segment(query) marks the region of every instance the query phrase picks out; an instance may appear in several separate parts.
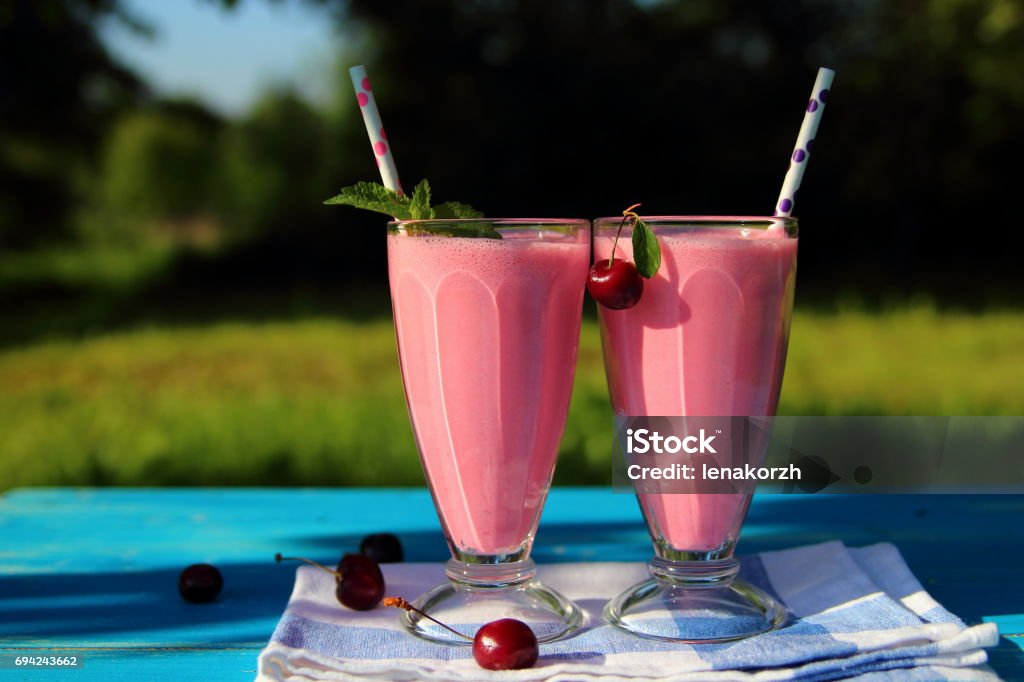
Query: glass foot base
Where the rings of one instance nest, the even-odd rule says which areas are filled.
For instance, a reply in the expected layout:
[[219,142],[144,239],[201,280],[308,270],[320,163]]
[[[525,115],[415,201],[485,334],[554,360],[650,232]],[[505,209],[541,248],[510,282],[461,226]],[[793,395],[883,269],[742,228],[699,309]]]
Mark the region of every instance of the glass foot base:
[[548,642],[568,636],[583,623],[583,613],[573,602],[536,580],[530,580],[516,585],[493,587],[475,587],[452,582],[439,585],[412,602],[416,607],[467,636],[469,640],[459,637],[415,612],[407,611],[402,614],[402,622],[405,628],[414,635],[433,642],[454,645],[472,645],[471,639],[482,625],[503,618],[514,618],[529,624],[540,642]]
[[762,590],[746,582],[734,579],[729,584],[714,586],[679,586],[668,582],[652,579],[633,586],[607,604],[603,613],[610,623],[637,636],[651,639],[689,643],[714,643],[734,641],[773,630],[781,626],[786,616],[785,608],[776,600]]

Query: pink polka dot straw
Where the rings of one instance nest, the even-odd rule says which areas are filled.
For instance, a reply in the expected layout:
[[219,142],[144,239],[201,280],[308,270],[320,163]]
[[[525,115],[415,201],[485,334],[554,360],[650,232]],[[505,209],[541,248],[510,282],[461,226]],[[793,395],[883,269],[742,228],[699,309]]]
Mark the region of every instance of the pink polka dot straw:
[[775,216],[791,216],[795,201],[814,142],[835,73],[830,69],[822,67],[818,71],[809,102],[808,102],[794,151],[790,158],[790,164],[776,205]]
[[364,66],[360,65],[349,69],[350,74],[362,115],[378,167],[381,173],[382,181],[386,187],[400,194],[403,192],[397,171],[368,76]]

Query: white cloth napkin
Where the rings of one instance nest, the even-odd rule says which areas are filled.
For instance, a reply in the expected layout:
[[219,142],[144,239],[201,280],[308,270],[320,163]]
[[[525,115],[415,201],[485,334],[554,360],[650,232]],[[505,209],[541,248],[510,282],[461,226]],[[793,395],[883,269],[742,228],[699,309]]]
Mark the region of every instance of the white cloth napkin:
[[[648,577],[645,563],[578,563],[541,566],[538,578],[575,601],[588,614],[584,629],[569,639],[542,645],[536,668],[491,673],[476,666],[469,648],[433,644],[409,635],[400,627],[398,610],[381,608],[361,613],[345,609],[335,601],[333,576],[310,567],[299,567],[292,597],[269,643],[260,655],[257,681],[364,680],[426,680],[603,681],[764,680],[897,679],[906,680],[998,680],[986,666],[984,647],[995,646],[999,635],[993,623],[968,626],[933,600],[922,588],[891,543],[850,549],[837,541],[741,558],[741,576],[783,601],[791,614],[788,623],[779,630],[729,644],[690,645],[640,639],[606,624],[600,612],[607,601],[631,585]],[[384,564],[387,594],[413,598],[445,579],[442,564]]]

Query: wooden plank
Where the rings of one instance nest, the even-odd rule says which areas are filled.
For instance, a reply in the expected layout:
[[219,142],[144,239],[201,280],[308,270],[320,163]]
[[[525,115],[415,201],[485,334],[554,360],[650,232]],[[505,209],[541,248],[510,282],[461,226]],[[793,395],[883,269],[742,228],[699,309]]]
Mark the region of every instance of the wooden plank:
[[[37,489],[11,491],[0,498],[0,647],[88,647],[89,675],[73,670],[47,672],[49,679],[123,679],[252,679],[257,651],[269,636],[290,592],[294,568],[273,565],[272,556],[278,550],[333,562],[368,532],[387,530],[400,534],[410,561],[442,561],[447,552],[429,496],[424,490],[107,489],[103,490]],[[761,551],[833,539],[855,545],[890,540],[900,548],[914,572],[938,600],[971,623],[986,620],[998,623],[1004,638],[992,657],[994,667],[1006,677],[1024,677],[1024,588],[1016,576],[1024,558],[1024,497],[1018,496],[763,496],[756,499],[744,530],[741,552]],[[601,489],[555,489],[546,506],[533,556],[540,562],[648,559],[651,547],[632,496]],[[226,590],[214,605],[185,605],[176,593],[176,577],[182,566],[199,561],[215,562],[225,574]],[[0,679],[35,679],[40,672],[0,670]]]
[[[82,668],[12,668],[0,669],[0,681],[51,682],[83,682],[87,680],[101,680],[113,682],[167,682],[171,680],[194,680],[198,682],[212,681],[253,680],[256,674],[256,665],[259,648],[204,649],[149,648],[139,647],[132,649],[96,649],[82,648],[51,651],[45,655],[75,655],[81,658]],[[12,651],[0,648],[0,656],[8,656]]]

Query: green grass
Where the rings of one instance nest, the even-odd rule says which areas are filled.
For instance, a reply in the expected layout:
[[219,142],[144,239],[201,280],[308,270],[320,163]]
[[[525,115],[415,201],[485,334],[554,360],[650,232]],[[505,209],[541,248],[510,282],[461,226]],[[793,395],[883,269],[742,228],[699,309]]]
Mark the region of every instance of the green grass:
[[[4,465],[0,488],[24,485],[251,485],[419,485],[422,480],[405,409],[390,320],[312,319],[294,322],[219,324],[189,328],[158,328],[105,333],[78,341],[49,341],[0,351],[0,427]],[[878,313],[851,311],[829,314],[799,311],[795,318],[780,414],[1024,414],[1024,313],[959,314],[919,307]],[[596,325],[591,320],[584,325],[576,385],[556,480],[560,483],[602,483],[608,481],[611,422]]]

